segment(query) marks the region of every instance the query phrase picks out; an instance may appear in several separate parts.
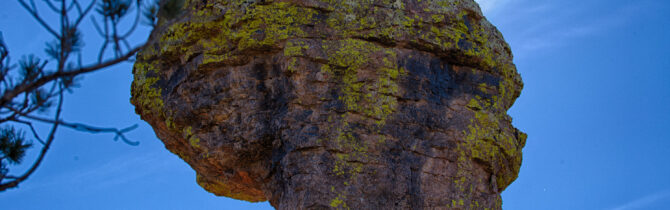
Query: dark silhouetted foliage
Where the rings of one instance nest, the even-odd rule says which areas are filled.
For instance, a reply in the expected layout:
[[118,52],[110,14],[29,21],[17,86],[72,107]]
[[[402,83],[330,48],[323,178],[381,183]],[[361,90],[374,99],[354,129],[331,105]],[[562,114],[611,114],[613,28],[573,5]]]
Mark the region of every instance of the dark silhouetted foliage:
[[[10,52],[0,32],[0,123],[4,127],[0,127],[0,191],[16,187],[30,176],[40,164],[53,141],[58,127],[65,127],[91,133],[115,133],[115,140],[120,139],[131,146],[139,143],[131,141],[123,135],[137,127],[137,124],[123,129],[97,127],[79,123],[66,122],[61,116],[64,92],[70,92],[77,86],[78,76],[107,68],[126,61],[133,61],[133,57],[145,44],[132,46],[127,39],[135,32],[141,20],[152,27],[156,24],[157,16],[172,18],[179,15],[184,0],[169,0],[146,2],[139,0],[93,0],[84,5],[78,0],[42,0],[43,5],[59,16],[59,24],[53,26],[46,22],[40,14],[34,0],[16,0],[54,39],[46,44],[45,51],[47,57],[41,58],[35,55],[22,56],[17,65],[10,61]],[[98,59],[89,65],[84,65],[81,57],[84,44],[80,28],[85,18],[89,17],[102,41],[98,54]],[[39,154],[27,171],[18,175],[12,175],[9,166],[23,164],[27,149],[40,147]],[[50,128],[47,132],[38,130],[32,125],[37,122],[49,124]],[[105,56],[110,55],[108,49],[114,56]]]

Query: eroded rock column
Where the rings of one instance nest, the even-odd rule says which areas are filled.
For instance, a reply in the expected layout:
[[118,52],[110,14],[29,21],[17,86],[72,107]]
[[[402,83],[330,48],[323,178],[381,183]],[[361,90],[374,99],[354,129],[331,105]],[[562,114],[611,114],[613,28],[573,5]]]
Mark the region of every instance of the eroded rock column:
[[349,1],[343,0],[250,0],[242,1],[190,0],[184,6],[185,14],[175,20],[161,20],[152,35],[157,41],[140,52],[134,68],[132,102],[143,119],[150,123],[167,148],[192,166],[198,175],[197,182],[206,190],[218,195],[254,202],[267,200],[279,209],[501,209],[500,193],[517,177],[526,136],[511,125],[511,119],[506,113],[519,95],[523,85],[512,61],[511,51],[500,33],[482,15],[478,6],[471,0],[416,1],[402,0]]

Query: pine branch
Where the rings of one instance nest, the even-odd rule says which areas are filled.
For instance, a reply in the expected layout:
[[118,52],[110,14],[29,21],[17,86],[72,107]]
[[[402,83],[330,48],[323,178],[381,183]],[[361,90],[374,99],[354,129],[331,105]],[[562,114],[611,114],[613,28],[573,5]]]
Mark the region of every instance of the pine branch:
[[57,32],[50,27],[39,15],[37,12],[36,7],[35,10],[31,9],[24,1],[25,0],[18,0],[21,5],[41,24],[47,31],[57,38],[61,38],[60,37]]
[[74,77],[79,75],[96,71],[119,63],[128,60],[137,52],[144,46],[140,46],[133,49],[124,55],[114,59],[106,61],[106,62],[77,69],[68,71],[57,71],[46,75],[40,78],[34,82],[17,86],[14,89],[6,91],[0,99],[0,106],[4,106],[18,95],[35,90],[35,89],[44,85],[48,83],[64,77]]
[[59,100],[56,113],[54,118],[56,121],[52,126],[51,130],[47,139],[39,154],[37,159],[30,168],[30,169],[23,174],[12,181],[5,183],[0,183],[0,192],[13,188],[18,186],[18,184],[26,180],[37,168],[42,162],[46,154],[54,140],[56,131],[59,125],[58,119],[59,119],[62,111],[63,99],[63,95],[62,92],[59,96]]
[[[149,25],[154,27],[157,16],[163,13],[163,18],[173,18],[180,14],[180,9],[183,5],[184,0],[165,0],[159,5],[156,1],[148,6],[145,12],[140,0],[113,0],[93,0],[87,5],[82,5],[76,0],[43,0],[48,8],[59,16],[59,28],[51,27],[40,15],[34,0],[17,0],[22,7],[50,34],[56,37],[54,41],[48,42],[46,50],[49,58],[43,59],[32,57],[19,61],[19,72],[13,72],[14,65],[10,63],[9,52],[0,34],[0,124],[10,124],[2,133],[0,156],[0,192],[16,187],[31,176],[42,163],[55,138],[56,131],[61,126],[88,133],[113,133],[115,141],[120,139],[128,145],[138,145],[139,142],[129,140],[125,135],[139,126],[133,125],[123,129],[93,126],[81,123],[67,122],[61,118],[65,90],[70,92],[75,85],[75,78],[81,75],[102,70],[125,61],[132,61],[137,52],[153,41],[150,40],[134,48],[130,45],[128,39],[135,31],[143,17],[151,21]],[[96,4],[100,6],[96,10],[101,17],[99,25],[97,18],[91,17],[94,26],[103,43],[99,51],[97,62],[83,67],[81,60],[82,36],[78,27]],[[25,152],[33,144],[25,142],[25,133],[21,130],[14,130],[13,124],[25,126],[30,130],[33,138],[41,144],[41,150],[29,169],[19,176],[11,176],[6,164],[20,164]],[[50,124],[51,128],[45,139],[33,125],[37,122]],[[52,117],[44,117],[36,114],[52,108],[55,97],[57,98],[56,111]],[[136,17],[129,27],[124,27],[121,20],[127,15]],[[106,59],[105,54],[108,44],[114,54],[113,58]],[[47,71],[48,60],[54,61],[52,71]],[[132,4],[136,5],[136,15],[131,15]],[[76,60],[78,64],[73,64],[71,60]]]

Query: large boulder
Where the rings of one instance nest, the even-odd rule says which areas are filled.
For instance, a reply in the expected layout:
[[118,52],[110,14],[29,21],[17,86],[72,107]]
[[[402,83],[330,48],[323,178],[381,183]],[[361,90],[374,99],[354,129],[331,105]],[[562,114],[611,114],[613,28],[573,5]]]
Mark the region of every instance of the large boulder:
[[519,95],[523,85],[512,61],[511,51],[498,30],[487,21],[473,0],[190,0],[184,4],[184,14],[173,20],[162,19],[151,35],[154,41],[139,53],[133,71],[132,100],[138,114],[152,126],[167,148],[188,163],[197,172],[197,181],[204,189],[217,195],[254,202],[268,201],[278,209],[501,209],[500,193],[516,179],[521,163],[526,135],[512,126],[507,111]]

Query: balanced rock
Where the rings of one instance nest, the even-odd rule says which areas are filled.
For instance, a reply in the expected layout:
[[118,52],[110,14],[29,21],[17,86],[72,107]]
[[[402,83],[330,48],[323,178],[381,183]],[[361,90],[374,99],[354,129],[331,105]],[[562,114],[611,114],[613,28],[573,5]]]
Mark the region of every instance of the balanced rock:
[[133,70],[132,101],[141,117],[150,124],[168,149],[189,164],[197,172],[197,181],[204,189],[217,195],[253,202],[268,201],[277,209],[500,209],[502,204],[500,193],[516,179],[520,168],[526,135],[512,126],[507,111],[519,95],[523,85],[513,63],[511,50],[499,31],[487,21],[474,0],[187,0],[183,6],[183,13],[175,19],[161,19],[152,33],[152,42],[139,53]]

